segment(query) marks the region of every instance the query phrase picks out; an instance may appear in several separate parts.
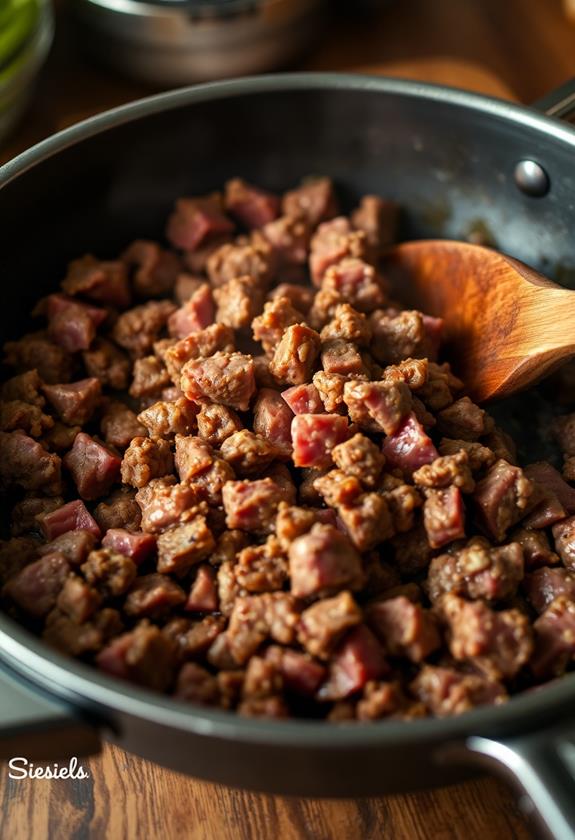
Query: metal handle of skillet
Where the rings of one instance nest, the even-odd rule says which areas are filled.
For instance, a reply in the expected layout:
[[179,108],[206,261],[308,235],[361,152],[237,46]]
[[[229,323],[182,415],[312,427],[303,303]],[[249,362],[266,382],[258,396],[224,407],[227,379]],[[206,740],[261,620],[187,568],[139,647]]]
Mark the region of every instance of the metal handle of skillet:
[[35,686],[29,686],[18,676],[0,666],[0,762],[24,756],[28,761],[55,761],[97,753],[100,749],[100,740],[97,729],[70,705],[44,694]]

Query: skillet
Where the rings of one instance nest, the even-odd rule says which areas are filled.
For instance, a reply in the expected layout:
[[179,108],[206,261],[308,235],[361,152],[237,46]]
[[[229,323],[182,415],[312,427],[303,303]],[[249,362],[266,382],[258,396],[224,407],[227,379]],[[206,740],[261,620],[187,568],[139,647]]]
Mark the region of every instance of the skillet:
[[[24,332],[33,302],[56,286],[69,259],[91,250],[106,259],[133,238],[158,238],[175,196],[205,193],[235,174],[279,192],[309,174],[332,175],[345,204],[352,206],[362,193],[373,192],[398,200],[405,208],[401,238],[465,238],[478,230],[496,246],[563,284],[575,288],[575,130],[556,119],[575,111],[575,81],[551,95],[536,110],[447,88],[397,80],[337,74],[288,74],[214,83],[163,94],[104,113],[51,137],[0,168],[0,328],[3,341]],[[89,755],[104,739],[165,766],[215,782],[271,793],[304,796],[369,796],[459,782],[483,766],[508,774],[523,791],[522,801],[554,837],[575,837],[575,673],[497,707],[481,708],[454,719],[333,725],[304,721],[277,722],[245,719],[220,711],[194,707],[122,683],[56,653],[0,613],[0,760],[22,755],[33,761]],[[540,446],[533,419],[545,417],[538,395],[526,395],[500,411],[524,447]]]

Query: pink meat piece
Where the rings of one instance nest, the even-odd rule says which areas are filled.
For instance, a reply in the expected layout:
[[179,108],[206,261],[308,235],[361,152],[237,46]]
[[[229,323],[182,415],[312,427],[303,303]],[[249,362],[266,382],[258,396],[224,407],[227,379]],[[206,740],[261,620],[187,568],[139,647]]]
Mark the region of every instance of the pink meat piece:
[[336,414],[300,414],[293,417],[291,428],[294,464],[299,467],[310,467],[321,469],[329,467],[332,462],[331,452],[335,446],[347,440],[349,433],[349,428],[347,418]]
[[367,622],[390,655],[407,657],[414,662],[421,662],[441,645],[441,639],[435,622],[430,612],[417,603],[412,603],[406,596],[399,596],[375,603],[367,608]]
[[[303,219],[294,219],[287,216],[283,216],[264,225],[260,231],[263,236],[272,247],[277,262],[282,268],[294,271],[297,267],[302,266],[306,263],[310,237],[309,225]],[[295,286],[295,295],[306,294],[303,286]],[[283,291],[290,291],[285,283],[279,292],[280,296]],[[294,301],[294,305],[302,311],[299,301]]]
[[324,409],[322,401],[318,391],[315,385],[311,384],[296,385],[285,390],[280,395],[294,414],[316,414],[323,413]]
[[543,612],[559,595],[564,595],[575,601],[575,575],[566,569],[558,568],[543,567],[525,576],[522,586],[527,598],[538,613]]
[[215,570],[210,565],[201,565],[198,570],[186,603],[184,610],[191,612],[212,612],[218,609],[218,595]]
[[325,372],[329,374],[336,374],[346,376],[365,375],[367,371],[360,352],[356,345],[352,342],[341,339],[332,339],[327,341],[322,345],[321,358],[322,367]]
[[334,700],[343,699],[361,690],[368,681],[378,679],[390,672],[386,660],[383,648],[368,628],[364,625],[360,625],[350,631],[343,642],[336,651],[331,661],[330,666],[329,678],[319,691],[318,696],[319,700]]
[[276,663],[283,679],[283,683],[286,690],[305,697],[314,697],[327,673],[325,666],[314,660],[307,655],[291,649],[273,648],[268,649],[270,662]]
[[166,233],[167,238],[175,247],[188,251],[195,251],[208,240],[212,238],[233,232],[234,226],[231,220],[223,213],[218,194],[202,197],[177,199],[174,211],[168,221]]
[[152,480],[136,494],[136,500],[142,511],[141,528],[148,533],[159,533],[179,522],[186,512],[198,503],[198,494],[195,488],[184,483],[177,483],[174,476]]
[[280,200],[276,195],[247,183],[241,179],[237,178],[226,183],[225,200],[225,209],[244,226],[249,229],[254,229],[262,227],[277,218],[280,208]]
[[343,589],[357,589],[363,584],[363,573],[360,555],[354,547],[348,537],[332,525],[316,523],[309,532],[295,539],[289,547],[289,568],[292,594],[296,597],[305,597],[337,592]]
[[395,434],[386,437],[383,443],[382,450],[390,467],[398,467],[409,476],[422,466],[433,462],[439,455],[433,443],[412,411]]
[[62,294],[53,294],[47,297],[45,303],[48,322],[48,333],[54,341],[70,353],[88,349],[95,337],[97,329],[107,316],[106,310],[79,302]]
[[211,290],[207,283],[202,283],[185,303],[168,318],[168,330],[171,336],[182,340],[192,333],[200,332],[214,322],[215,308]]
[[48,540],[52,540],[68,531],[79,530],[87,531],[99,539],[101,535],[100,528],[81,500],[75,500],[62,506],[51,512],[42,515],[40,521],[41,530]]
[[424,525],[431,548],[439,548],[454,540],[465,537],[465,529],[464,510],[461,492],[456,486],[452,485],[444,489],[434,490],[428,490],[426,500],[424,504]]
[[325,177],[307,179],[298,187],[284,194],[282,201],[282,209],[285,214],[294,218],[302,218],[308,221],[311,226],[315,227],[321,222],[334,217],[337,213],[337,202],[332,181]]
[[[409,413],[412,403],[411,393],[407,385],[403,382],[392,382],[382,381],[365,383],[360,381],[351,392],[355,390],[361,395],[362,401],[377,429],[384,431],[388,435],[396,434],[403,426],[405,417]],[[361,426],[361,418],[357,418],[356,422]],[[344,390],[344,401],[348,392]]]
[[69,572],[70,568],[65,558],[62,554],[55,552],[44,556],[40,559],[28,565],[20,572],[9,580],[4,589],[4,594],[17,604],[20,608],[30,615],[39,618],[45,616],[55,605],[59,593]]
[[311,252],[309,260],[310,270],[314,284],[319,286],[322,278],[328,268],[338,263],[346,257],[363,255],[364,249],[363,234],[353,233],[349,220],[345,217],[341,216],[320,224],[311,242]]
[[67,274],[61,285],[65,293],[71,295],[81,295],[103,304],[123,309],[130,305],[131,299],[126,265],[119,261],[101,261],[91,255],[86,255],[69,263]]
[[119,678],[125,679],[129,679],[129,669],[126,661],[126,657],[133,643],[133,634],[124,634],[112,640],[105,648],[98,653],[96,660],[99,668],[106,673]]
[[133,532],[120,528],[112,528],[107,530],[102,542],[102,547],[109,548],[118,553],[128,557],[137,565],[139,565],[149,558],[156,548],[156,539],[153,535],[141,532]]
[[554,493],[562,507],[569,513],[575,513],[575,489],[566,483],[558,471],[548,462],[543,461],[528,465],[524,470],[525,474],[528,478]]
[[253,426],[254,432],[276,447],[283,458],[291,458],[292,448],[291,425],[293,417],[293,412],[278,392],[268,388],[261,388],[258,393],[254,408],[254,417]]
[[553,601],[534,623],[535,639],[535,647],[530,662],[531,669],[537,678],[548,678],[560,676],[575,656],[575,602],[563,594]]
[[44,385],[43,390],[49,402],[53,406],[61,420],[68,425],[83,425],[89,421],[100,399],[101,393],[101,382],[96,377],[91,377],[68,384],[62,384]]
[[106,494],[114,483],[120,480],[121,459],[101,443],[82,431],[76,437],[71,450],[64,456],[63,463],[70,472],[81,497],[88,500],[95,499]]
[[342,260],[328,269],[325,273],[321,282],[322,291],[327,291],[335,293],[340,296],[342,302],[346,302],[360,312],[370,313],[385,306],[387,297],[385,283],[374,267],[363,260],[355,257],[351,257]]
[[185,364],[182,370],[181,387],[187,399],[200,404],[215,402],[243,411],[247,410],[251,399],[256,389],[253,358],[241,353],[229,353],[219,352],[208,358],[191,360]]
[[564,519],[568,514],[561,504],[554,492],[539,485],[536,488],[536,493],[543,496],[542,500],[523,518],[522,523],[523,527],[531,529],[542,529],[547,528]]
[[266,533],[272,530],[278,506],[283,500],[293,505],[294,499],[293,487],[284,486],[272,478],[268,477],[252,481],[227,481],[223,488],[222,495],[227,527],[233,529]]
[[523,515],[530,499],[533,487],[520,468],[512,465],[501,458],[491,467],[486,475],[477,485],[473,494],[479,523],[485,532],[497,541],[501,542],[505,537],[508,528],[515,524]]

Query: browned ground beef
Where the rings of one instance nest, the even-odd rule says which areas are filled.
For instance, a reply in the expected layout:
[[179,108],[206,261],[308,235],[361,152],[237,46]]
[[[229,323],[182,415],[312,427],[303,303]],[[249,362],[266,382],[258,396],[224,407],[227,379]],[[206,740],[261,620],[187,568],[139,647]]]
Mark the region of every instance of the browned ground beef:
[[396,237],[398,206],[377,196],[365,196],[350,216],[341,216],[331,180],[317,177],[279,196],[235,178],[210,196],[179,199],[167,223],[165,244],[135,241],[115,260],[84,256],[70,264],[58,291],[37,303],[35,328],[5,346],[6,375],[0,406],[0,486],[11,514],[0,549],[1,606],[55,647],[113,675],[194,703],[267,717],[314,717],[334,721],[457,715],[478,705],[500,703],[516,692],[563,674],[575,661],[575,487],[575,414],[563,414],[552,429],[565,461],[562,475],[547,462],[519,465],[511,439],[472,401],[439,353],[441,321],[392,301],[379,262]]

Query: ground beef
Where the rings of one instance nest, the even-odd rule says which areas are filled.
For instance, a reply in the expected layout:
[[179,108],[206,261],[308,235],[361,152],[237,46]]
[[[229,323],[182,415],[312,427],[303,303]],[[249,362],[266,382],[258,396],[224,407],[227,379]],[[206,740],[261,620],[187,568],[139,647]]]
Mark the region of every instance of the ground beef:
[[335,597],[322,599],[305,610],[301,615],[298,630],[298,639],[309,653],[321,659],[327,660],[347,630],[361,623],[362,619],[362,612],[348,591],[344,591]]
[[521,469],[511,465],[504,460],[498,460],[489,470],[486,475],[477,485],[473,495],[476,508],[476,514],[481,526],[488,535],[498,542],[503,540],[509,528],[520,520],[526,512],[533,489],[533,485],[526,477]]
[[173,472],[174,462],[170,442],[161,438],[134,437],[125,453],[121,463],[121,475],[123,483],[136,488],[146,487],[153,478],[161,478]]
[[186,362],[195,359],[209,358],[218,351],[231,353],[235,350],[233,330],[221,324],[213,324],[190,335],[185,338],[170,345],[162,354],[164,362],[175,384],[179,385],[182,368]]
[[266,469],[276,458],[277,452],[274,446],[266,439],[245,429],[234,433],[221,443],[220,453],[223,458],[233,469],[237,476],[245,478],[257,475]]
[[0,430],[7,432],[11,431],[20,430],[34,438],[38,438],[42,436],[44,432],[51,429],[54,425],[54,420],[49,416],[43,413],[39,407],[19,400],[0,403]]
[[[197,409],[195,405],[185,398],[181,398],[173,401],[162,400],[153,404],[140,413],[137,418],[139,422],[148,432],[149,436],[167,438],[178,434],[183,435],[191,434],[196,426],[196,417]],[[141,432],[133,435],[141,434]]]
[[303,322],[304,318],[301,312],[293,306],[291,300],[287,297],[277,296],[265,304],[262,314],[255,318],[252,323],[252,332],[254,340],[261,343],[264,351],[269,355],[273,355],[287,327]]
[[75,567],[82,565],[87,558],[88,554],[93,550],[96,544],[96,538],[94,534],[86,530],[82,530],[78,529],[65,532],[54,539],[38,548],[38,553],[42,555],[54,552],[62,554],[70,566]]
[[236,277],[249,276],[265,288],[272,277],[275,265],[274,253],[270,245],[260,238],[257,243],[228,243],[223,245],[208,257],[206,266],[208,275],[213,288],[218,288]]
[[349,539],[333,526],[319,523],[314,525],[309,533],[299,537],[289,547],[289,569],[291,581],[291,590],[296,597],[306,597],[332,593],[347,588],[352,590],[360,588],[363,582],[363,573],[360,556]]
[[112,528],[122,528],[132,532],[139,529],[142,516],[140,508],[136,500],[134,491],[125,486],[114,491],[104,500],[97,505],[94,510],[94,516],[103,533]]
[[310,380],[320,351],[320,338],[316,332],[303,324],[295,324],[286,328],[279,342],[276,347],[270,363],[270,372],[278,383],[292,385],[304,384]]
[[212,402],[217,402],[237,410],[247,410],[251,399],[255,391],[255,383],[253,361],[251,357],[240,353],[225,353],[219,352],[206,359],[194,359],[186,363],[182,369],[181,388],[187,398],[201,405]]
[[366,615],[368,624],[384,646],[390,656],[407,658],[416,663],[423,661],[440,646],[441,640],[434,617],[429,611],[424,609],[418,604],[411,601],[405,596],[400,595],[376,603],[367,608]]
[[171,382],[170,376],[167,370],[161,361],[154,355],[150,355],[136,360],[133,369],[133,378],[129,390],[130,397],[138,398],[154,396],[163,389],[170,386]]
[[325,177],[307,178],[300,186],[285,193],[282,200],[282,210],[287,216],[298,219],[303,218],[314,228],[321,222],[333,218],[337,213],[337,200],[331,179]]
[[158,547],[158,571],[164,574],[169,573],[181,574],[208,557],[215,546],[215,542],[203,516],[197,516],[190,522],[167,530],[159,535],[157,543]]
[[136,501],[141,510],[141,529],[147,533],[159,533],[169,527],[193,515],[199,501],[197,492],[190,486],[183,483],[177,484],[174,475],[164,478],[152,479],[149,484],[139,490],[136,496]]
[[198,435],[200,437],[212,446],[219,446],[230,436],[243,428],[242,423],[238,415],[231,409],[225,406],[214,404],[208,404],[202,406],[196,418]]
[[508,697],[502,684],[494,680],[475,674],[444,667],[425,665],[411,684],[412,693],[428,708],[430,712],[438,717],[457,715],[481,705],[495,705],[505,701]]
[[351,215],[351,222],[355,228],[363,231],[369,244],[375,253],[382,253],[396,241],[400,210],[399,205],[395,202],[381,198],[375,195],[367,195],[362,198],[359,206]]
[[124,451],[130,444],[133,438],[147,434],[146,428],[138,419],[135,413],[124,403],[113,400],[106,405],[100,421],[100,431],[105,442],[109,445]]
[[135,358],[139,358],[144,356],[153,349],[153,345],[166,325],[168,319],[176,308],[171,301],[165,300],[161,301],[151,301],[131,309],[119,316],[114,326],[112,334],[115,341]]
[[258,392],[253,409],[253,425],[254,431],[271,445],[275,450],[277,458],[281,460],[290,460],[292,453],[292,442],[291,425],[293,417],[293,413],[285,398],[285,391],[281,394],[270,388],[261,388]]
[[59,594],[67,577],[69,570],[69,566],[63,554],[57,552],[53,552],[32,563],[28,564],[18,573],[10,577],[3,590],[3,594],[12,602],[16,604],[23,612],[35,618],[45,617],[55,605]]
[[[38,302],[33,312],[44,327],[3,346],[9,377],[0,388],[0,484],[8,526],[0,546],[0,605],[54,647],[109,674],[187,701],[260,717],[302,716],[333,721],[401,720],[458,714],[483,704],[495,704],[575,668],[575,487],[575,414],[562,414],[549,425],[563,472],[545,460],[524,465],[509,434],[466,395],[465,388],[440,353],[443,321],[390,299],[384,253],[396,239],[399,207],[391,200],[367,194],[349,216],[340,215],[331,179],[310,178],[282,196],[235,176],[218,193],[178,199],[165,229],[173,251],[147,238],[134,241],[115,260],[84,256],[70,263],[62,284]],[[553,396],[568,412],[571,399],[561,387]]]
[[105,598],[115,597],[125,594],[132,584],[136,577],[137,569],[133,561],[124,555],[107,548],[90,552],[86,561],[80,568],[86,581],[98,591]]
[[220,287],[214,290],[214,297],[217,307],[215,317],[217,322],[238,330],[249,326],[253,320],[262,310],[264,302],[264,296],[263,289],[248,276],[232,278]]
[[158,691],[166,691],[172,685],[176,661],[176,653],[173,642],[169,639],[155,626],[143,621],[132,631],[113,639],[110,644],[97,654],[96,663],[100,669],[107,673],[136,683]]
[[9,401],[18,400],[40,408],[45,407],[46,401],[42,393],[42,387],[43,383],[36,369],[33,369],[13,377],[5,381],[1,387],[0,393],[3,401]]
[[451,654],[458,661],[471,662],[489,677],[498,680],[513,677],[529,659],[533,651],[533,633],[527,617],[516,609],[495,612],[482,601],[468,602],[453,594],[447,594],[441,600],[438,611],[441,621],[445,623],[448,643]]
[[472,599],[481,598],[492,601],[499,601],[513,596],[524,574],[523,550],[520,544],[515,542],[499,547],[492,547],[484,538],[474,538],[463,548],[452,553],[438,556],[431,561],[426,586],[429,597],[434,602],[448,591]]
[[89,376],[98,379],[103,386],[107,386],[115,390],[125,390],[128,386],[131,369],[130,359],[114,342],[99,336],[82,355],[84,365]]
[[0,432],[0,451],[2,455],[0,462],[0,485],[6,487],[17,486],[26,490],[41,490],[49,495],[58,495],[61,491],[61,460],[58,455],[48,453],[37,441],[20,431]]
[[42,381],[49,384],[69,382],[73,368],[72,357],[66,350],[56,344],[44,333],[39,332],[26,335],[17,341],[8,342],[4,343],[4,363],[19,374],[24,374],[35,369]]
[[288,488],[284,488],[276,481],[268,477],[263,479],[247,481],[229,481],[224,484],[222,493],[223,505],[226,515],[226,523],[228,528],[257,533],[267,533],[273,526],[277,509],[281,501],[293,502],[292,494]]

